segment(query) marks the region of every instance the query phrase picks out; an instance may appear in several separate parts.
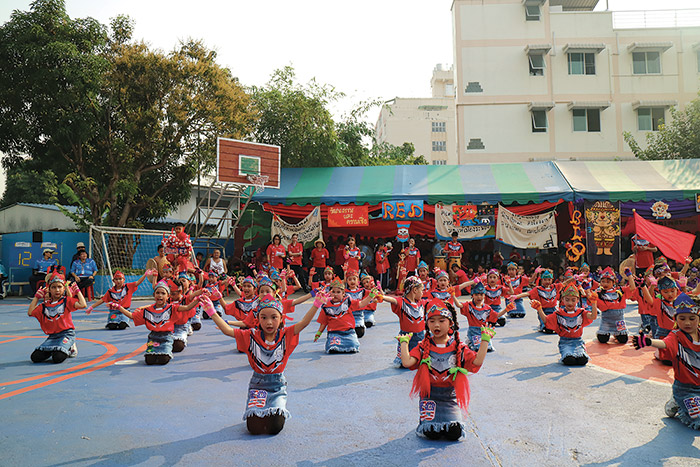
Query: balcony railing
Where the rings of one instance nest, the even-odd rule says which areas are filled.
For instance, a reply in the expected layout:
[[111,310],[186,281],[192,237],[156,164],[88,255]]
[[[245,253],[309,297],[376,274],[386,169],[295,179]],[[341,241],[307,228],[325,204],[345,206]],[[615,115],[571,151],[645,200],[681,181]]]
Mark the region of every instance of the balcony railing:
[[657,10],[635,11],[613,11],[613,29],[619,29],[650,28],[667,28],[696,27],[700,27],[700,9],[684,9],[680,10]]

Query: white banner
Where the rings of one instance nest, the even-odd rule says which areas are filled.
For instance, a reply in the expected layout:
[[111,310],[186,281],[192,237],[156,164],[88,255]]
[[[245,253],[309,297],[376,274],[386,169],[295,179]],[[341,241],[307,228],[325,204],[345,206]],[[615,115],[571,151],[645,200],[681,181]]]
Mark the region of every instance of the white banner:
[[323,240],[322,233],[322,225],[320,211],[320,207],[315,207],[310,214],[306,216],[303,220],[296,224],[290,224],[282,220],[274,213],[271,228],[271,234],[273,238],[276,234],[280,235],[282,245],[286,248],[291,242],[291,237],[295,232],[298,236],[298,242],[304,245],[312,244],[319,239]]
[[443,205],[437,204],[435,207],[435,223],[436,235],[439,239],[446,240],[450,240],[453,231],[458,231],[458,241],[478,239],[488,237],[493,237],[493,227],[488,225],[458,225],[455,221],[452,205]]
[[554,210],[544,214],[526,216],[516,215],[499,204],[496,234],[497,240],[513,246],[517,248],[553,248],[557,246],[557,234]]

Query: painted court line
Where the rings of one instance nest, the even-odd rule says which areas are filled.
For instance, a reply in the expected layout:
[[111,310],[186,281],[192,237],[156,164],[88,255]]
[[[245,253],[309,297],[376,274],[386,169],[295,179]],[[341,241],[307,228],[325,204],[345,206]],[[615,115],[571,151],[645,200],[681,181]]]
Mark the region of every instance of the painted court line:
[[[46,381],[1,395],[0,396],[0,400],[1,400],[37,389],[45,387],[79,376],[90,373],[99,369],[115,364],[116,362],[128,359],[139,353],[143,352],[146,348],[146,343],[144,345],[124,356],[110,361],[104,362],[91,368],[84,369],[84,370],[65,375]],[[83,339],[89,341],[89,339]]]

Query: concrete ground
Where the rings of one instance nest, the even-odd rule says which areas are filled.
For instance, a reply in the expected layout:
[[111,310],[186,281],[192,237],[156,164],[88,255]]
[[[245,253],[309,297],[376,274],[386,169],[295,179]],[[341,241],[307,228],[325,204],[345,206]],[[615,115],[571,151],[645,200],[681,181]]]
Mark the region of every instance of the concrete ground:
[[[389,466],[440,465],[566,466],[573,465],[700,465],[700,433],[664,416],[663,404],[670,398],[671,370],[653,361],[652,351],[636,352],[628,346],[593,344],[597,322],[585,329],[592,363],[582,368],[568,368],[558,363],[557,336],[535,333],[535,312],[497,329],[494,352],[489,354],[480,372],[470,376],[472,394],[466,439],[459,442],[433,442],[415,436],[418,402],[409,397],[413,372],[391,368],[398,324],[387,304],[380,304],[377,323],[361,340],[361,352],[354,355],[325,355],[322,340],[313,344],[316,322],[304,331],[285,372],[289,386],[288,408],[293,415],[281,433],[275,437],[248,435],[242,417],[251,370],[244,355],[234,351],[235,341],[221,334],[209,320],[190,339],[189,346],[164,367],[145,366],[142,355],[147,335],[145,327],[116,331],[105,330],[106,313],[74,314],[80,355],[59,365],[30,363],[29,354],[44,338],[35,319],[26,316],[28,300],[15,298],[0,301],[0,410],[3,426],[0,436],[0,466],[142,465],[147,466],[194,465],[334,466],[373,465]],[[639,320],[634,304],[627,307],[628,326],[636,331]],[[299,320],[309,304],[297,307],[294,317]]]

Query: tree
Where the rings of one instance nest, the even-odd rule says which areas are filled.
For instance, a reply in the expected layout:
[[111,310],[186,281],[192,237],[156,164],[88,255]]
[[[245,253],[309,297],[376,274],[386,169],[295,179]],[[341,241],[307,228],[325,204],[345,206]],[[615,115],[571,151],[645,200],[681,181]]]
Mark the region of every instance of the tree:
[[59,202],[58,193],[58,181],[56,175],[50,170],[42,170],[40,171],[28,169],[30,170],[16,170],[8,172],[6,182],[5,193],[0,203],[0,207],[5,207],[18,202],[40,204],[53,204]]
[[342,97],[342,93],[336,92],[332,86],[320,85],[313,80],[304,86],[297,83],[294,69],[289,66],[274,71],[265,87],[252,87],[250,91],[253,105],[257,113],[257,120],[253,133],[254,140],[262,143],[279,145],[281,149],[281,166],[286,167],[317,167],[345,165],[338,151],[338,137],[331,113],[327,108],[328,104]]
[[372,149],[370,159],[371,165],[428,165],[427,160],[422,156],[414,156],[415,149],[413,143],[405,142],[400,146],[395,146],[388,143],[375,144]]
[[636,157],[643,160],[674,159],[700,158],[700,99],[695,99],[682,111],[674,108],[670,109],[671,118],[668,123],[662,123],[657,132],[647,132],[647,149],[642,149],[629,131],[624,133],[624,138]]
[[253,116],[249,109],[249,98],[230,71],[216,64],[216,54],[195,40],[183,43],[171,53],[150,50],[145,44],[131,42],[132,22],[126,17],[117,17],[108,28],[91,19],[72,19],[66,14],[63,0],[39,0],[33,3],[29,12],[14,12],[10,20],[0,28],[0,62],[4,64],[0,73],[0,150],[6,154],[4,165],[22,169],[21,159],[27,154],[31,161],[26,168],[51,170],[65,184],[61,193],[67,198],[77,197],[85,207],[87,220],[92,223],[120,226],[140,225],[141,221],[162,217],[189,197],[191,183],[199,166],[204,170],[214,165],[216,135],[241,138],[250,132]]

